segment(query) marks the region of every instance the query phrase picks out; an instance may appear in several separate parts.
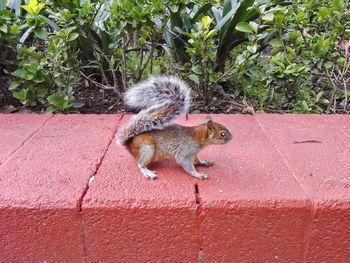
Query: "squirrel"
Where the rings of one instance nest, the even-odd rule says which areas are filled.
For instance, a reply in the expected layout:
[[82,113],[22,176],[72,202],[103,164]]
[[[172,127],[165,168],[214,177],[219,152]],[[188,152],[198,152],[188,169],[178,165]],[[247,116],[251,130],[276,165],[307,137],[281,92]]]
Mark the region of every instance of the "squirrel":
[[232,135],[229,130],[222,125],[213,121],[210,117],[206,117],[205,122],[197,126],[191,127],[187,127],[172,123],[173,120],[188,112],[190,107],[191,101],[190,89],[186,83],[178,77],[174,76],[162,75],[164,76],[151,77],[147,80],[133,86],[126,91],[124,97],[124,103],[128,106],[140,111],[121,129],[117,137],[117,143],[126,147],[136,160],[138,166],[143,175],[149,179],[155,179],[157,176],[155,172],[148,169],[147,165],[155,161],[164,160],[173,158],[188,173],[195,178],[204,179],[208,178],[207,174],[196,171],[194,165],[213,166],[212,160],[199,160],[198,153],[206,146],[212,144],[226,144],[232,139]]

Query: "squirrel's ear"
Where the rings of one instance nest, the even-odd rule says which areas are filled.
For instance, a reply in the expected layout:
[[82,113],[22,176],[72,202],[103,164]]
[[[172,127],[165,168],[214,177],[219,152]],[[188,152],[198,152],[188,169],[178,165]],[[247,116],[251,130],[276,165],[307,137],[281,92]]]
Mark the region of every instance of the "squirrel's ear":
[[213,120],[211,118],[208,114],[208,116],[206,116],[205,120],[208,124],[208,122]]
[[209,132],[211,133],[213,129],[213,123],[212,119],[208,116],[207,118],[206,116],[206,125]]

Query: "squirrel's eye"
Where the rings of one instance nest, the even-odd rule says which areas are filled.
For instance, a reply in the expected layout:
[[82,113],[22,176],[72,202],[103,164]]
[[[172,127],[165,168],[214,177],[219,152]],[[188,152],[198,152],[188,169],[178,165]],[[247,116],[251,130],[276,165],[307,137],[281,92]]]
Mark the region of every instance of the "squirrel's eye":
[[226,132],[222,131],[220,134],[221,137],[225,137],[226,136]]

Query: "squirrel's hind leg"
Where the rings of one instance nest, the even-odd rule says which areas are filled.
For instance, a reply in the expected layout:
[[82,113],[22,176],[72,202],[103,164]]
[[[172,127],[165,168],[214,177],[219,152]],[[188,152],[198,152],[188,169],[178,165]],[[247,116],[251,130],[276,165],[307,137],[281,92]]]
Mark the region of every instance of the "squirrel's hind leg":
[[137,162],[137,164],[140,170],[145,177],[151,179],[155,179],[157,176],[155,172],[148,169],[146,166],[147,165],[151,162],[155,152],[155,147],[152,145],[144,143],[144,144],[140,146],[138,159],[136,160]]
[[151,162],[155,152],[155,148],[154,145],[144,143],[140,146],[139,153],[137,160],[137,164],[140,170],[145,177],[149,179],[155,179],[157,176],[155,172],[148,169],[146,166]]
[[155,152],[155,145],[152,137],[148,135],[139,135],[134,138],[129,148],[130,151],[136,160],[138,166],[140,170],[145,177],[149,179],[153,179],[157,178],[157,176],[155,172],[150,170],[146,167],[152,160],[154,156]]

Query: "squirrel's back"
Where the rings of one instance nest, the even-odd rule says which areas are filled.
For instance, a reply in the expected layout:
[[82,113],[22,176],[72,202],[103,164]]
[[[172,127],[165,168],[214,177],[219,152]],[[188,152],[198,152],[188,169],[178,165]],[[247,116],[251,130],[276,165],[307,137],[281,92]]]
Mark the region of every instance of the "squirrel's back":
[[181,115],[187,113],[190,107],[191,100],[190,89],[186,83],[179,78],[174,76],[160,76],[158,77],[151,77],[147,80],[131,87],[124,95],[124,101],[127,106],[136,109],[141,110],[137,115],[133,116],[127,125],[123,127],[119,133],[117,140],[119,144],[125,145],[130,139],[141,133],[149,131],[162,129],[168,125],[175,119]]

